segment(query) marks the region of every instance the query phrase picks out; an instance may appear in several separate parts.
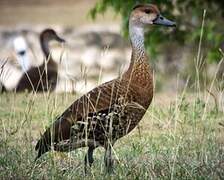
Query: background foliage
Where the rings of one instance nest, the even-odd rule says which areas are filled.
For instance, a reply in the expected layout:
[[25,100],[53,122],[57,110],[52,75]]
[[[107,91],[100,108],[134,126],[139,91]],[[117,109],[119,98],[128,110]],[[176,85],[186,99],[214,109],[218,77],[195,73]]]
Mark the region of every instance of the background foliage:
[[126,1],[114,0],[99,0],[96,4],[94,8],[90,12],[92,18],[96,18],[96,14],[102,14],[110,8],[112,8],[116,13],[121,14],[122,20],[122,27],[124,35],[127,37],[128,31],[128,19],[130,12],[135,5],[141,3],[152,3],[157,4],[163,15],[168,18],[176,21],[177,27],[172,33],[167,31],[162,28],[151,28],[149,32],[150,36],[145,35],[147,36],[146,44],[148,48],[152,55],[156,55],[161,46],[171,41],[180,44],[190,44],[197,45],[199,41],[201,32],[201,27],[203,16],[204,9],[206,10],[205,23],[203,30],[203,35],[202,44],[205,49],[205,55],[209,62],[217,62],[221,60],[221,55],[220,48],[224,48],[224,26],[222,26],[224,19],[224,1],[216,0],[211,1],[209,0],[166,0],[130,0]]

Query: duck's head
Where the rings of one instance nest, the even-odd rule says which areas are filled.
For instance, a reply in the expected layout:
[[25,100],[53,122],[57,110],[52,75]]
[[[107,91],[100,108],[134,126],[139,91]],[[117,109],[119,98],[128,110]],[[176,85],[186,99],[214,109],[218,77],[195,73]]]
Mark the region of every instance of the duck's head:
[[59,42],[60,43],[65,43],[65,40],[57,35],[57,33],[52,29],[46,29],[41,33],[40,37],[42,40],[49,41],[54,40]]
[[144,27],[150,25],[160,25],[165,26],[172,27],[176,26],[176,23],[167,19],[161,15],[159,10],[157,6],[152,4],[139,4],[141,5],[136,5],[131,13],[129,22],[136,26],[140,27]]

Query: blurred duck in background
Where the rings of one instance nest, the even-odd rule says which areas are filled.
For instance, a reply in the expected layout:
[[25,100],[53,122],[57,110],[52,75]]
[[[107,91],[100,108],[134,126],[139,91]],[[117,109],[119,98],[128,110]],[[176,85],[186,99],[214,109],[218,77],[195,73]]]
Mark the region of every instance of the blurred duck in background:
[[50,41],[56,41],[64,44],[65,40],[59,37],[56,32],[52,29],[45,29],[40,35],[40,43],[42,51],[44,55],[44,61],[40,66],[36,67],[30,67],[29,60],[26,56],[26,52],[27,46],[21,38],[15,39],[14,43],[14,47],[19,56],[18,60],[22,68],[22,71],[10,63],[2,61],[1,64],[5,63],[1,68],[1,72],[0,81],[3,85],[6,91],[14,91],[19,92],[27,90],[28,91],[40,92],[41,91],[53,91],[56,87],[58,75],[58,64],[53,60],[49,46]]
[[64,43],[66,41],[65,40],[58,36],[56,32],[52,29],[45,29],[40,35],[40,40],[41,48],[44,54],[44,61],[40,66],[31,68],[25,73],[24,73],[17,86],[16,89],[17,92],[26,90],[39,92],[40,91],[52,91],[56,88],[58,75],[58,64],[53,60],[49,46],[50,41],[56,41],[60,43]]

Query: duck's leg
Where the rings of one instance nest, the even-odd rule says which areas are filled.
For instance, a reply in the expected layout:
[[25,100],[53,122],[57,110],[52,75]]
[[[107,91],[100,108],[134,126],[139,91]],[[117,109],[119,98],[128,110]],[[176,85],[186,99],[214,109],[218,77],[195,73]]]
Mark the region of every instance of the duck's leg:
[[94,146],[89,146],[87,153],[85,156],[85,174],[87,174],[87,171],[88,167],[91,167],[93,162],[94,162],[93,156],[93,152],[96,147]]
[[107,173],[112,173],[113,171],[113,166],[112,151],[112,145],[108,144],[105,148],[105,153],[104,160]]

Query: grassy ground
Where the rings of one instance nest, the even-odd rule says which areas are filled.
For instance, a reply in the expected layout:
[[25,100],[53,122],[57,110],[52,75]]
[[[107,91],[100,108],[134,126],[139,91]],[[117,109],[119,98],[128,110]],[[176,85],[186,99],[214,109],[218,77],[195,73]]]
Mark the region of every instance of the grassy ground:
[[[216,110],[212,103],[212,99],[208,100],[208,94],[204,97],[197,94],[187,94],[181,96],[158,94],[141,123],[133,132],[116,143],[114,147],[115,168],[112,175],[105,174],[103,160],[104,150],[100,148],[95,152],[95,161],[91,173],[84,177],[87,179],[147,179],[151,178],[166,179],[220,179],[224,177],[224,169],[223,134],[224,128],[218,124],[223,121],[223,113]],[[67,95],[41,94],[37,95],[27,94],[2,94],[0,97],[0,179],[83,179],[84,175],[84,165],[83,161],[86,150],[85,148],[74,151],[68,154],[64,153],[49,153],[43,156],[38,162],[34,163],[35,154],[34,147],[39,135],[50,122],[58,115],[76,98],[75,95]]]

